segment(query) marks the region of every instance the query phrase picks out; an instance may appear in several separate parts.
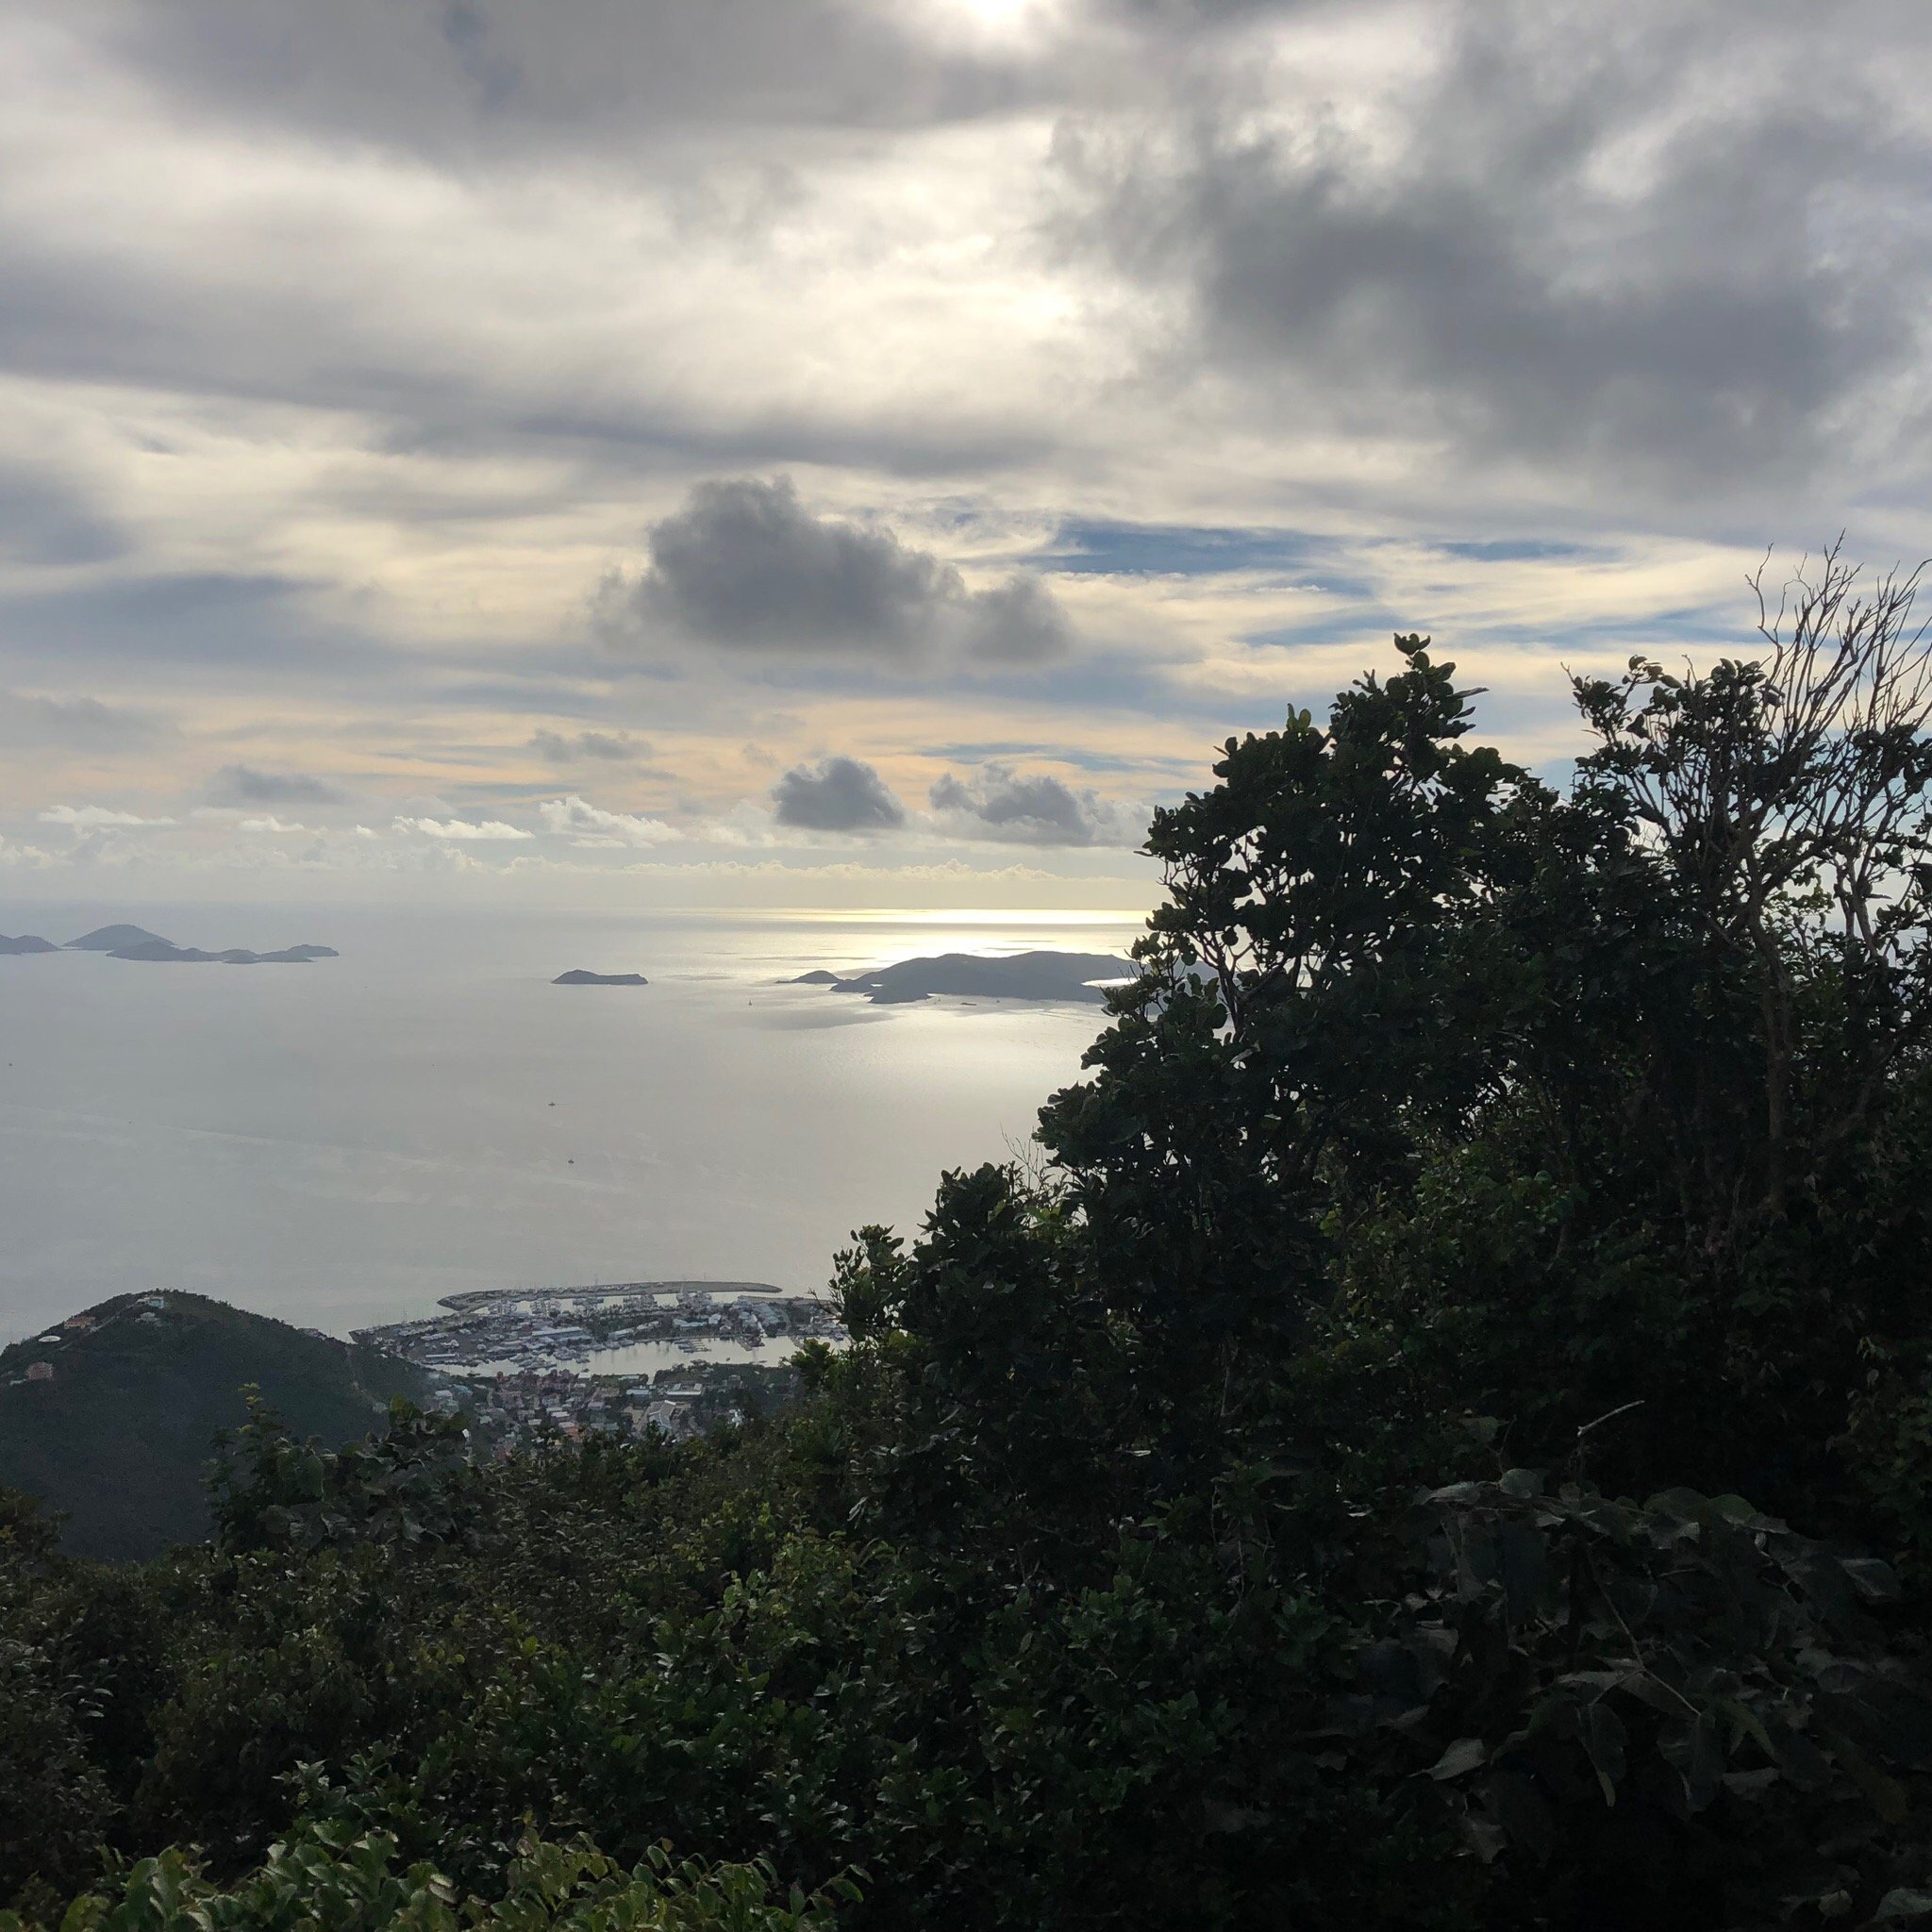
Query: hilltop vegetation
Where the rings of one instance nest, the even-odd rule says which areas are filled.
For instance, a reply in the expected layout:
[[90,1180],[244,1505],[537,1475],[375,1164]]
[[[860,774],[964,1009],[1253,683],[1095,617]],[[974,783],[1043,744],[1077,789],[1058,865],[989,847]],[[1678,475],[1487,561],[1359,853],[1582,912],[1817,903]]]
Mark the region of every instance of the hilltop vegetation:
[[[948,1174],[916,1241],[867,1228],[835,1269],[850,1351],[803,1354],[804,1398],[776,1421],[691,1445],[561,1446],[483,1463],[453,1425],[402,1415],[380,1445],[324,1455],[258,1411],[225,1452],[209,1547],[114,1573],[62,1564],[18,1509],[0,1577],[0,1882],[48,1923],[76,1891],[75,1927],[205,1925],[821,1924],[873,1928],[1689,1927],[1907,1924],[1932,1914],[1932,1708],[1924,1661],[1932,1553],[1932,1105],[1926,664],[1896,583],[1862,600],[1837,561],[1756,658],[1680,678],[1646,662],[1575,693],[1596,743],[1563,795],[1465,739],[1470,699],[1414,637],[1402,674],[1224,748],[1212,788],[1155,820],[1170,889],[1079,1084],[1041,1114],[1042,1168]],[[719,1862],[708,1898],[652,1896],[662,1847]]]
[[58,1340],[28,1338],[0,1352],[0,1483],[27,1493],[65,1517],[60,1544],[71,1555],[101,1558],[151,1557],[174,1542],[199,1541],[210,1531],[204,1476],[217,1433],[246,1420],[242,1387],[257,1385],[298,1430],[332,1444],[359,1440],[380,1423],[392,1397],[427,1401],[432,1378],[386,1352],[317,1336],[198,1295],[170,1290],[162,1294],[116,1296],[49,1332]]

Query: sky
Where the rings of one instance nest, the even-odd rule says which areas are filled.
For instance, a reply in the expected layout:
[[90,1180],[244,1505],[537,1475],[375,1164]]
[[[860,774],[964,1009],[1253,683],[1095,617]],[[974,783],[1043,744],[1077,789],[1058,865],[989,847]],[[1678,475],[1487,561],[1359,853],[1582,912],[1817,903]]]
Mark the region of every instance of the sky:
[[1744,648],[1757,612],[1745,577],[1771,547],[1773,584],[1835,537],[1880,570],[1930,549],[1932,8],[1868,0],[0,0],[0,905],[183,898],[585,906],[1143,906],[1158,887],[1139,844],[1150,808],[1205,782],[1216,744],[1395,662],[1391,633],[1422,630],[1480,687],[1479,728],[1553,774],[1578,749],[1564,672]]

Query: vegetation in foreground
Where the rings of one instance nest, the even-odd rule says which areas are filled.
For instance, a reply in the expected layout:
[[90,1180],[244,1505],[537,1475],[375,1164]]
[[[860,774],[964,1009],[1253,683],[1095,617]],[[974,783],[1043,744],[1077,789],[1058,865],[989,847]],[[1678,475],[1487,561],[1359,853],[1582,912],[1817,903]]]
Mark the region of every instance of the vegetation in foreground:
[[1150,839],[1171,886],[1082,1083],[1043,1110],[1041,1171],[950,1174],[916,1242],[869,1228],[837,1265],[850,1353],[808,1352],[803,1399],[778,1419],[691,1445],[584,1443],[479,1462],[456,1426],[403,1414],[381,1443],[327,1456],[258,1411],[229,1443],[213,1489],[214,1541],[135,1569],[70,1563],[24,1507],[0,1530],[0,1885],[27,1923],[107,1928],[230,1926],[1456,1927],[1891,1925],[1932,1916],[1932,1705],[1924,1658],[1932,1557],[1932,1122],[1928,673],[1900,582],[1864,595],[1834,557],[1750,661],[1576,686],[1595,746],[1562,796],[1464,739],[1470,698],[1412,638],[1403,674],[1225,748],[1213,789],[1158,817]]

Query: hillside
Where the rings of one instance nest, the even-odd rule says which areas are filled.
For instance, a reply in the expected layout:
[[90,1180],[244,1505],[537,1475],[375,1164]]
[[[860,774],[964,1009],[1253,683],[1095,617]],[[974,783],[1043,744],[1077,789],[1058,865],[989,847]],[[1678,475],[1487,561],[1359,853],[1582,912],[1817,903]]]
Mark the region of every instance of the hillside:
[[76,1556],[115,1558],[152,1556],[171,1542],[200,1540],[208,1528],[201,1480],[216,1432],[244,1420],[243,1384],[256,1384],[298,1434],[339,1444],[368,1434],[392,1394],[426,1398],[434,1378],[384,1352],[324,1338],[202,1296],[173,1291],[117,1297],[0,1352],[0,1483],[24,1490],[67,1516],[62,1545]]

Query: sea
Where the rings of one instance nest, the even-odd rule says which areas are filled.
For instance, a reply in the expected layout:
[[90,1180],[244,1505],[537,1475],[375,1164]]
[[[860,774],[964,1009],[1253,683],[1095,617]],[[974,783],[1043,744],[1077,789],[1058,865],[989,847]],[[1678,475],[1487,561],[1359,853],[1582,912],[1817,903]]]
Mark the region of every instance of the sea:
[[[868,1222],[915,1235],[942,1172],[1025,1154],[1041,1104],[1073,1080],[1107,1016],[1099,1007],[939,999],[899,1008],[787,981],[814,968],[848,972],[941,951],[1125,950],[1141,926],[1135,912],[647,912],[561,914],[142,906],[120,909],[7,908],[0,929],[67,941],[113,915],[205,950],[329,943],[341,957],[307,965],[160,964],[78,954],[0,958],[0,1341],[13,1341],[117,1292],[184,1289],[329,1333],[429,1314],[453,1291],[676,1278],[758,1280],[794,1293],[824,1289],[837,1250]],[[556,987],[549,982],[567,968],[645,974],[647,987]]]

